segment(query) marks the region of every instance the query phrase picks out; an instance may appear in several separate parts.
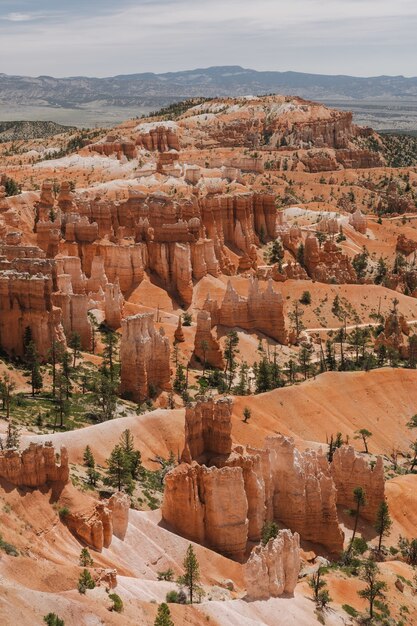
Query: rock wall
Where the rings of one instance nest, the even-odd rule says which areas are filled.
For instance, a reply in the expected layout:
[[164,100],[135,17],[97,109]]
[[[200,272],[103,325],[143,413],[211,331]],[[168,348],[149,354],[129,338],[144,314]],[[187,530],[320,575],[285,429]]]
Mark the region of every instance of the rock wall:
[[304,264],[310,278],[325,283],[335,283],[340,284],[357,282],[357,276],[355,271],[348,256],[342,253],[336,244],[328,239],[321,249],[318,240],[314,235],[310,235],[305,239],[304,260]]
[[64,519],[65,523],[71,532],[80,540],[88,546],[100,552],[104,548],[108,548],[111,544],[113,533],[112,515],[111,512],[104,502],[96,502],[92,508],[85,512],[73,513],[70,512]]
[[295,448],[293,440],[282,436],[272,436],[267,438],[263,449],[231,445],[231,402],[227,399],[200,402],[187,408],[185,426],[185,446],[179,466],[166,475],[162,514],[167,523],[180,534],[242,560],[247,541],[259,541],[265,521],[274,519],[300,535],[304,539],[323,546],[332,554],[339,554],[343,548],[343,534],[339,528],[336,505],[336,489],[325,455],[308,450],[302,453]]
[[59,463],[57,463],[55,450],[51,444],[39,444],[31,443],[28,448],[22,451],[12,450],[6,450],[0,451],[0,478],[4,479],[8,482],[18,487],[34,487],[39,488],[51,482],[57,482],[66,483],[69,478],[68,454],[65,447],[61,447]]
[[149,397],[149,388],[152,384],[158,390],[170,390],[170,352],[169,341],[164,335],[162,329],[158,332],[154,329],[153,314],[147,313],[128,317],[122,321],[122,336],[120,350],[121,372],[121,393],[135,401],[140,402]]
[[250,280],[248,297],[240,296],[229,281],[223,301],[220,307],[208,296],[204,304],[204,310],[209,311],[214,325],[219,324],[228,327],[239,327],[251,331],[259,331],[274,339],[285,346],[288,342],[288,333],[285,326],[284,307],[284,301],[281,294],[273,289],[272,280],[268,281],[268,285],[265,291],[261,291],[257,278]]
[[52,277],[44,275],[32,275],[28,273],[11,270],[0,273],[0,344],[3,350],[13,356],[23,356],[24,352],[23,338],[27,327],[31,329],[33,340],[41,357],[45,358],[54,340],[66,346],[61,310],[53,305],[52,290],[53,286]]
[[352,446],[343,446],[335,451],[331,465],[331,474],[337,490],[337,504],[345,507],[352,510],[356,507],[353,496],[353,490],[357,487],[363,487],[366,497],[366,504],[361,510],[360,515],[374,525],[380,503],[385,500],[385,486],[383,462],[381,457],[378,457],[375,465],[373,468],[364,457],[357,454]]
[[247,599],[252,600],[267,600],[272,597],[278,597],[282,595],[293,595],[297,583],[301,565],[299,538],[298,532],[293,534],[288,530],[281,530],[275,539],[271,539],[265,546],[259,545],[254,548],[244,568],[244,573],[247,591]]
[[185,420],[185,446],[181,458],[182,462],[190,463],[195,460],[200,461],[204,459],[208,456],[229,455],[232,449],[231,428],[231,420],[232,402],[230,398],[221,398],[216,401],[212,399],[191,404],[186,407]]
[[212,325],[210,313],[208,311],[202,310],[197,313],[197,323],[194,344],[194,356],[202,363],[223,370],[225,365],[223,355],[219,343],[212,333]]

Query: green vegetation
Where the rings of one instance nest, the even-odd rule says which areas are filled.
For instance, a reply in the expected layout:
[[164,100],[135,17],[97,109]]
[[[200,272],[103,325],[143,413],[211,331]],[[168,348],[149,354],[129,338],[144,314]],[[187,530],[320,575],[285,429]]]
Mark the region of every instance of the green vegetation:
[[92,577],[90,572],[86,569],[84,569],[79,578],[77,587],[80,594],[85,594],[88,589],[94,589],[96,585]]

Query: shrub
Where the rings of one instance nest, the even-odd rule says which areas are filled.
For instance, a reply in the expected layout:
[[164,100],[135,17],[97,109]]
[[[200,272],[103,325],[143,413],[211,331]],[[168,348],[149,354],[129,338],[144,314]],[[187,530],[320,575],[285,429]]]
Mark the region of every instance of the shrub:
[[310,305],[311,303],[311,293],[308,291],[304,291],[300,299],[300,303],[306,305]]
[[178,591],[174,590],[172,590],[167,593],[166,598],[166,602],[171,603],[186,604],[187,602],[187,598],[185,592],[182,590]]
[[271,538],[273,539],[277,537],[279,530],[279,529],[276,523],[272,521],[273,522],[265,522],[265,523],[262,529],[261,538],[262,543],[264,546],[268,543]]
[[163,581],[172,581],[174,577],[174,572],[171,567],[169,569],[157,573],[157,576],[158,580]]
[[183,326],[191,326],[192,320],[192,316],[190,313],[186,312],[182,314],[183,320]]
[[68,508],[69,507],[64,506],[59,509],[58,513],[61,520],[65,520],[67,516],[68,516],[70,512]]
[[16,557],[19,556],[19,552],[15,546],[3,540],[2,536],[0,534],[0,549],[4,551],[7,555]]
[[352,617],[357,617],[359,613],[358,612],[355,608],[347,604],[343,604],[342,607],[342,609]]
[[87,589],[94,589],[95,587],[95,583],[90,573],[87,569],[84,569],[79,578],[77,587],[80,594],[85,594]]
[[93,566],[93,560],[87,548],[83,548],[81,551],[79,559],[79,564],[83,567]]
[[65,626],[64,620],[60,619],[55,613],[49,613],[43,617],[43,621],[48,625],[46,626]]
[[353,542],[352,547],[354,553],[362,555],[363,554],[368,550],[368,546],[366,540],[361,537],[356,537]]
[[110,610],[115,612],[120,613],[123,611],[123,602],[119,595],[115,593],[111,593],[110,595],[109,593],[109,598],[113,601],[113,605],[111,609]]

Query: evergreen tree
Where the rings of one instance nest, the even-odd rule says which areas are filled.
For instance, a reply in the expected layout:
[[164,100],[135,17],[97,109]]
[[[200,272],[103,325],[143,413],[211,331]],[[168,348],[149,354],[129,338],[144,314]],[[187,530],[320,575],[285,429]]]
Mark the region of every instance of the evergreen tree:
[[319,566],[316,572],[312,574],[311,578],[308,581],[308,583],[313,592],[314,601],[318,604],[319,602],[319,595],[321,590],[326,586],[326,582],[323,580],[322,576],[324,567]]
[[356,432],[354,439],[358,440],[362,440],[365,448],[365,453],[369,455],[368,443],[368,439],[372,436],[372,432],[364,428],[357,431]]
[[159,605],[156,618],[153,626],[174,626],[174,622],[172,621],[169,607],[165,602]]
[[103,362],[109,372],[109,378],[112,383],[116,381],[117,377],[117,370],[115,360],[116,360],[118,341],[118,336],[116,332],[112,331],[108,331],[104,336],[103,341],[104,345],[103,356]]
[[78,590],[80,594],[85,594],[87,589],[94,589],[95,587],[95,583],[92,577],[90,572],[86,569],[84,569],[82,573],[80,575],[78,582]]
[[87,469],[87,475],[89,483],[93,486],[96,486],[97,481],[99,477],[99,475],[95,468],[95,460],[91,448],[87,445],[84,452],[83,456],[84,464]]
[[269,364],[265,356],[259,363],[258,366],[255,380],[256,388],[256,393],[262,393],[267,391],[271,389],[270,372]]
[[63,350],[62,348],[62,344],[58,343],[57,341],[53,340],[50,348],[48,352],[48,359],[51,364],[52,368],[52,392],[55,397],[56,389],[57,364],[62,361],[62,354]]
[[113,449],[108,460],[106,461],[107,467],[105,483],[113,487],[116,487],[118,491],[124,490],[128,493],[132,493],[134,485],[132,480],[130,463],[119,443]]
[[296,301],[292,310],[288,315],[293,325],[296,335],[297,340],[300,334],[300,333],[305,327],[303,323],[301,318],[302,318],[304,314],[304,310],[300,306],[298,301]]
[[70,356],[67,351],[63,351],[61,358],[61,376],[64,382],[65,391],[66,399],[69,400],[72,386],[71,383],[71,364],[70,366],[71,360]]
[[374,616],[373,612],[375,600],[384,597],[383,591],[386,589],[386,583],[377,579],[379,572],[377,564],[373,561],[369,560],[364,563],[360,578],[366,583],[366,588],[357,592],[360,597],[368,600],[369,604],[369,614],[371,621]]
[[352,537],[349,546],[348,551],[348,555],[351,552],[355,538],[356,534],[359,517],[361,508],[366,505],[366,500],[365,493],[362,487],[358,487],[354,488],[353,493],[354,500],[356,507],[350,512],[355,519],[354,523],[354,527]]
[[42,389],[43,383],[40,367],[40,362],[38,352],[35,344],[32,340],[26,345],[25,356],[25,360],[30,370],[31,377],[31,381],[32,397],[38,392]]
[[228,390],[230,391],[232,385],[234,372],[235,372],[237,364],[236,357],[239,351],[237,347],[239,342],[239,339],[236,331],[231,331],[227,334],[224,353],[224,357],[226,362],[225,373],[228,374]]
[[185,573],[178,579],[178,583],[188,588],[189,593],[190,603],[193,604],[194,599],[194,595],[200,591],[199,583],[200,579],[199,565],[192,545],[191,543],[188,548],[183,562],[183,566]]
[[273,521],[268,521],[270,522],[265,522],[262,528],[261,535],[261,542],[264,547],[268,543],[270,539],[274,539],[278,536],[279,530],[278,525]]
[[249,407],[244,407],[243,414],[244,417],[243,422],[246,423],[247,423],[251,416],[251,411]]
[[80,553],[79,562],[80,566],[84,567],[92,567],[93,565],[93,560],[87,548],[83,547]]
[[94,382],[93,389],[93,393],[95,401],[99,407],[100,411],[100,417],[101,421],[107,421],[113,418],[117,403],[117,393],[118,385],[114,377],[112,380],[110,367],[103,364],[100,368]]
[[16,387],[16,384],[11,380],[9,374],[5,373],[2,378],[0,382],[0,390],[2,398],[3,405],[3,409],[6,413],[6,420],[8,421],[10,417],[10,409],[12,397],[12,394]]
[[19,449],[20,441],[20,431],[18,427],[14,424],[12,420],[9,420],[7,427],[6,434],[4,441],[0,437],[0,450],[7,449]]
[[70,407],[68,399],[68,381],[61,372],[56,376],[56,389],[55,404],[54,409],[55,413],[54,432],[55,430],[57,417],[59,417],[59,425],[62,429],[64,426],[65,417],[68,416]]
[[65,624],[64,620],[60,619],[55,613],[49,613],[43,617],[43,621],[45,622],[47,626],[65,626]]
[[131,476],[133,480],[138,480],[140,472],[142,467],[141,462],[141,456],[140,451],[136,450],[134,444],[134,440],[130,430],[126,428],[122,433],[119,440],[119,444],[126,458],[130,470]]
[[304,380],[306,380],[310,371],[311,364],[311,354],[310,350],[306,347],[302,345],[299,355],[299,367],[304,376]]
[[177,364],[175,379],[174,378],[173,387],[176,392],[181,395],[187,391],[187,387],[185,371],[185,367],[180,363]]
[[388,536],[392,525],[392,521],[390,516],[387,502],[384,499],[380,504],[378,508],[377,515],[375,523],[375,529],[379,536],[378,546],[378,550],[380,553],[382,544],[383,537]]
[[69,341],[69,346],[73,351],[73,361],[72,366],[74,370],[76,367],[76,360],[80,357],[81,345],[81,338],[78,332],[72,332]]

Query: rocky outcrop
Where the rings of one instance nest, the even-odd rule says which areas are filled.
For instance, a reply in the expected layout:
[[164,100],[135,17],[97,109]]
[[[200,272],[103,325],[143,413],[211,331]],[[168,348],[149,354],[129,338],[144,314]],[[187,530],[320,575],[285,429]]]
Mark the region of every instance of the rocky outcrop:
[[136,141],[136,145],[150,151],[166,152],[170,150],[174,150],[178,151],[180,147],[178,132],[179,128],[174,122],[168,121],[170,122],[152,122],[139,124],[135,129],[137,133]]
[[417,241],[412,240],[406,237],[404,234],[400,234],[397,238],[396,247],[396,251],[406,256],[408,256],[417,250]]
[[364,216],[358,207],[355,212],[349,217],[349,222],[352,227],[358,232],[362,234],[366,234],[367,228],[367,220],[365,216]]
[[185,416],[185,446],[181,458],[182,462],[190,463],[195,460],[199,462],[207,460],[207,456],[229,455],[232,449],[231,428],[231,419],[232,403],[231,399],[226,397],[215,401],[212,399],[195,403],[187,406]]
[[402,358],[407,359],[409,356],[409,348],[408,337],[410,333],[410,329],[404,316],[398,312],[396,303],[393,308],[386,318],[384,325],[384,330],[377,336],[375,343],[375,350],[377,351],[381,346],[393,350],[399,354]]
[[285,346],[288,342],[288,333],[285,326],[284,307],[284,301],[281,294],[273,289],[272,281],[269,281],[266,290],[262,292],[259,286],[259,282],[256,278],[251,280],[249,287],[248,297],[240,296],[229,281],[223,301],[220,307],[208,296],[204,304],[204,310],[210,312],[212,323],[228,327],[239,327],[251,331],[259,331],[274,339]]
[[66,341],[62,324],[62,311],[53,304],[52,292],[53,288],[52,276],[39,274],[33,275],[29,273],[11,270],[0,273],[0,344],[3,350],[13,356],[23,356],[24,352],[23,340],[26,328],[30,328],[33,340],[41,357],[45,358],[53,341],[66,345]]
[[176,329],[174,333],[174,338],[176,343],[181,343],[185,341],[184,330],[183,332],[182,323],[182,316],[180,315],[178,319],[178,323]]
[[237,446],[233,447],[231,439],[231,402],[227,399],[200,402],[187,408],[185,426],[185,445],[180,465],[166,475],[162,513],[164,520],[178,533],[239,559],[243,556],[248,541],[259,541],[265,521],[274,519],[301,535],[304,540],[323,545],[332,554],[340,553],[343,547],[343,535],[338,525],[336,502],[336,489],[324,454],[308,450],[302,453],[295,448],[293,440],[282,436],[267,437],[264,449]]
[[329,240],[324,243],[321,249],[318,240],[314,235],[310,235],[305,239],[304,258],[304,264],[309,276],[314,280],[325,283],[335,283],[340,284],[357,282],[357,277],[354,269],[348,256],[342,253],[336,244]]
[[208,545],[212,548],[241,561],[247,545],[248,521],[247,516],[248,504],[245,492],[242,468],[235,467],[210,468],[193,463],[183,463],[166,475],[162,512],[164,520],[179,534],[199,543]]
[[94,506],[86,511],[74,513],[68,513],[63,520],[71,532],[86,545],[100,552],[104,548],[108,548],[111,544],[113,533],[112,514],[105,502],[97,502]]
[[131,501],[128,494],[120,492],[117,492],[112,495],[108,501],[108,507],[112,513],[112,519],[113,533],[119,540],[124,540],[128,526],[129,516],[129,512]]
[[292,595],[297,583],[301,565],[300,554],[299,535],[288,530],[281,530],[275,539],[270,539],[265,546],[259,545],[254,548],[244,568],[244,573],[247,591],[247,599],[252,600],[266,600],[272,597],[278,597],[282,595]]
[[50,483],[58,482],[65,483],[69,480],[69,473],[68,454],[65,447],[60,448],[59,462],[57,462],[57,455],[51,443],[41,444],[31,443],[28,448],[22,451],[12,450],[6,450],[0,451],[0,477],[13,485],[20,487],[31,487],[38,488]]
[[197,324],[194,345],[194,355],[204,366],[209,365],[215,368],[224,369],[224,365],[225,365],[222,352],[219,343],[212,333],[212,325],[210,313],[208,311],[202,310],[197,313]]
[[162,328],[159,332],[154,329],[153,314],[147,313],[128,317],[122,321],[122,336],[120,350],[121,372],[121,391],[123,395],[137,402],[141,402],[149,396],[150,388],[157,390],[170,390],[170,353],[169,340],[165,337]]
[[309,450],[301,452],[295,448],[294,441],[290,438],[282,436],[272,436],[266,438],[265,447],[269,451],[271,470],[271,478],[273,497],[273,517],[292,530],[299,533],[302,539],[321,544],[334,554],[340,553],[343,548],[343,535],[339,527],[336,505],[336,489],[324,454]]
[[366,458],[357,454],[352,446],[343,446],[335,450],[331,465],[331,474],[337,490],[337,504],[345,507],[349,509],[355,509],[355,504],[353,494],[353,490],[357,487],[362,487],[365,493],[366,498],[366,502],[365,506],[361,508],[360,515],[365,519],[374,524],[380,503],[385,500],[384,479],[384,471],[382,458],[378,457],[375,465],[371,467]]

